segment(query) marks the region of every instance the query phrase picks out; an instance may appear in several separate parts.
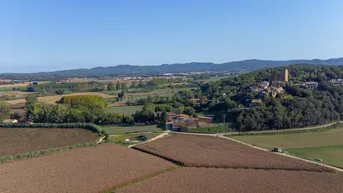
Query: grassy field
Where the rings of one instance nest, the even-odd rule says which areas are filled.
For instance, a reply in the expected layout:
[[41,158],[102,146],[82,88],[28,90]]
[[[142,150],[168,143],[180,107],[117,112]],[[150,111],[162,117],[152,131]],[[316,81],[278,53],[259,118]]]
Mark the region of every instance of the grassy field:
[[312,147],[298,148],[286,149],[289,153],[305,159],[314,160],[318,158],[323,160],[323,162],[329,165],[335,166],[338,167],[343,168],[343,145],[338,145],[334,146],[326,146]]
[[116,107],[110,106],[105,108],[105,112],[109,112],[122,113],[125,115],[128,115],[136,113],[137,110],[141,110],[142,108],[142,106],[124,106]]
[[271,135],[247,136],[233,136],[232,138],[251,144],[268,149],[275,147],[279,147],[287,149],[290,148],[312,147],[315,146],[328,146],[339,145],[343,144],[343,139],[342,141],[343,133],[343,127],[338,129],[333,129],[323,132],[314,132],[295,134]]
[[111,135],[122,134],[129,133],[133,133],[138,132],[136,133],[143,132],[158,132],[162,130],[156,127],[158,126],[154,125],[145,125],[143,126],[106,126],[102,127],[104,130],[106,134]]
[[11,88],[9,87],[0,87],[0,91],[12,91],[12,86]]
[[230,137],[243,142],[261,147],[268,149],[271,149],[275,147],[279,147],[292,154],[299,157],[311,160],[322,159],[323,163],[343,168],[343,128],[338,128],[320,132],[313,132],[294,134],[270,135],[244,136],[232,136]]

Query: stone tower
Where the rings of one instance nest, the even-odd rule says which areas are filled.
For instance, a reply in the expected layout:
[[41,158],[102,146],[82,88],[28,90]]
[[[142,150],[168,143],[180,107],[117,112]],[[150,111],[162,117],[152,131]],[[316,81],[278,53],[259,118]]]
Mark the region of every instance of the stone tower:
[[288,77],[289,73],[288,75],[288,69],[285,69],[284,72],[284,80],[287,84],[288,82]]

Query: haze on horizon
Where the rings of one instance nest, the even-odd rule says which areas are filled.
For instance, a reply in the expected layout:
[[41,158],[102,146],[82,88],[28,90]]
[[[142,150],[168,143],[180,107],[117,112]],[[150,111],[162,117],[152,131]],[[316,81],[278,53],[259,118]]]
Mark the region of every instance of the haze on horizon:
[[343,1],[338,0],[318,1],[320,0],[284,1],[263,0],[223,1],[166,1],[162,2],[157,0],[145,1],[121,0],[117,1],[103,0],[98,1],[68,0],[53,1],[49,0],[1,0],[0,5],[0,72],[36,72],[126,64],[139,65],[156,65],[168,63],[205,62],[221,63],[238,60],[253,59],[279,60],[300,59],[324,59],[341,57],[343,26],[341,19],[343,15]]

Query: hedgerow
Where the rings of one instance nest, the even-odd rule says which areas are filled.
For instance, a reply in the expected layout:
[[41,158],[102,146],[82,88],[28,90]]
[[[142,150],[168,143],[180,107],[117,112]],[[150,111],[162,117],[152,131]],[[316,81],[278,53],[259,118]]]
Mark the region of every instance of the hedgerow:
[[334,124],[326,127],[320,127],[312,129],[293,130],[287,130],[281,131],[283,130],[278,131],[262,132],[243,132],[232,134],[231,134],[225,135],[229,137],[236,136],[249,136],[268,135],[275,135],[294,134],[308,133],[317,132],[324,132],[333,129],[341,128],[343,127],[343,123],[340,123],[338,122]]
[[104,134],[103,131],[103,129],[99,126],[94,124],[84,123],[67,123],[61,124],[43,123],[26,124],[22,124],[19,123],[15,124],[0,124],[0,128],[41,128],[81,128],[86,129],[91,131],[96,132],[100,134]]
[[10,156],[8,156],[0,157],[0,163],[2,163],[13,160],[21,159],[26,158],[37,157],[41,155],[47,154],[64,150],[73,149],[83,147],[94,146],[98,144],[95,142],[89,142],[91,143],[80,144],[76,144],[59,148],[52,148],[44,150],[40,150],[36,151],[23,153]]

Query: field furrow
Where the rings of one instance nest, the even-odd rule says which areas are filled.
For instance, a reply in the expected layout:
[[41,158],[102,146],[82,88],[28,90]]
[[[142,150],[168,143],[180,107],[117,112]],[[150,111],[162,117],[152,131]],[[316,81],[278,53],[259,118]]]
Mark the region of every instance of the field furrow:
[[109,190],[118,187],[149,175],[155,174],[161,171],[175,167],[175,165],[162,159],[146,154],[142,153],[114,144],[106,144],[93,147],[87,147],[64,151],[51,154],[30,159],[8,162],[0,165],[0,193],[12,193],[16,192],[27,193],[65,192],[74,193],[91,193]]

